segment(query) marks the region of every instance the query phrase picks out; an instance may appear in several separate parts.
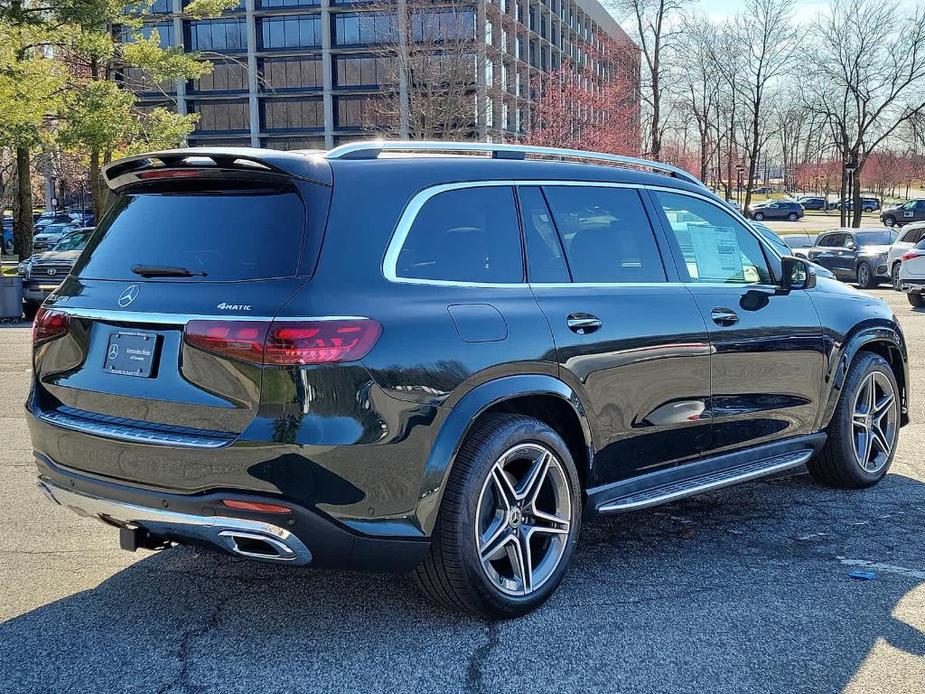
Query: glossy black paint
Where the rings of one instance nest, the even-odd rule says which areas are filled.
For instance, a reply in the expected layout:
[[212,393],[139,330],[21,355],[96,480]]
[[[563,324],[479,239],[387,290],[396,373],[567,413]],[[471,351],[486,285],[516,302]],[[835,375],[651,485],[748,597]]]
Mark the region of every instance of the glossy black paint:
[[[269,163],[281,172],[314,181],[296,180],[308,210],[309,229],[298,276],[274,280],[196,285],[166,279],[137,281],[138,297],[128,308],[117,305],[127,283],[68,278],[48,304],[98,318],[72,318],[69,335],[36,348],[34,385],[27,404],[32,439],[42,474],[60,474],[79,489],[109,485],[109,494],[198,505],[197,499],[230,493],[286,500],[318,518],[356,546],[386,539],[427,543],[458,446],[480,414],[497,409],[549,416],[568,441],[586,489],[603,487],[645,473],[673,468],[764,443],[782,442],[822,430],[837,399],[845,362],[861,347],[886,350],[907,384],[905,345],[896,320],[882,303],[824,277],[809,290],[787,290],[779,286],[698,286],[685,282],[680,252],[647,194],[643,195],[665,265],[667,282],[644,285],[437,285],[390,282],[382,274],[383,257],[402,212],[416,193],[439,184],[478,181],[585,181],[665,188],[710,197],[704,190],[672,178],[635,171],[585,165],[472,158],[403,158],[304,164],[289,153]],[[291,319],[319,316],[366,316],[383,325],[381,338],[361,363],[282,368],[252,366],[192,349],[181,340],[187,317],[229,316],[219,303],[252,307],[236,317]],[[182,427],[231,436],[232,443],[211,449],[135,443],[64,429],[42,420],[41,414],[61,408],[127,419],[141,427]],[[100,371],[108,332],[127,327],[153,331],[161,342],[156,378],[119,380]],[[565,316],[584,312],[600,318],[601,328],[583,335],[568,328]],[[306,519],[296,530],[315,555],[317,526]],[[710,313],[719,306],[736,312],[735,326],[715,324]],[[780,259],[769,252],[769,262],[780,281]]]

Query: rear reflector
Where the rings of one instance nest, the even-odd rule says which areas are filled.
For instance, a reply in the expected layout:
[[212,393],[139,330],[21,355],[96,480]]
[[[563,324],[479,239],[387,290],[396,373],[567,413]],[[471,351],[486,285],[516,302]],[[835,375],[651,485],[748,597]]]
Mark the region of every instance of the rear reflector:
[[291,509],[285,506],[273,504],[229,499],[225,499],[221,501],[225,506],[232,509],[267,513],[291,513]]
[[347,362],[362,359],[371,350],[381,333],[380,323],[370,319],[345,319],[318,321],[279,321],[273,322],[227,321],[192,321],[186,325],[185,341],[193,347],[250,363],[283,366]]
[[35,346],[61,337],[68,332],[69,320],[68,314],[58,311],[47,309],[43,306],[38,309],[33,325],[33,345]]

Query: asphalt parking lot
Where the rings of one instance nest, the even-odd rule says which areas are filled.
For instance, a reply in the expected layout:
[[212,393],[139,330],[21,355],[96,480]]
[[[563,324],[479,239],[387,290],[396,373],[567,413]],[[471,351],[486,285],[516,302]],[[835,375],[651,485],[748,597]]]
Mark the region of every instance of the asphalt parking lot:
[[[405,577],[298,570],[256,564],[212,552],[177,548],[160,553],[120,551],[113,530],[50,505],[35,488],[29,441],[21,407],[29,380],[29,329],[25,325],[0,327],[0,691],[22,692],[470,691],[771,692],[925,692],[925,362],[925,312],[913,312],[903,296],[885,288],[872,292],[888,301],[901,319],[911,349],[913,424],[904,429],[890,475],[876,488],[860,493],[819,488],[801,471],[585,526],[573,565],[560,590],[542,610],[517,621],[489,624],[432,607]],[[859,567],[874,569],[875,581],[854,581],[848,574]]]

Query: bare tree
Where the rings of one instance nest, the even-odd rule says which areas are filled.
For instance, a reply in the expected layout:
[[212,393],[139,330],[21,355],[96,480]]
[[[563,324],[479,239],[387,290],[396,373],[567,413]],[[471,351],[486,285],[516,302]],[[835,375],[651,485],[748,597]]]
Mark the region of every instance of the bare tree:
[[[723,53],[714,55],[714,63],[723,73],[745,111],[742,134],[743,146],[748,164],[744,207],[750,205],[760,153],[773,134],[770,116],[771,96],[793,65],[802,36],[791,21],[792,0],[746,0],[745,8],[726,28],[726,48]],[[738,47],[730,52],[727,48]]]
[[[861,174],[871,154],[907,122],[918,119],[925,108],[925,9],[918,5],[911,16],[898,20],[901,13],[896,4],[879,0],[833,0],[828,12],[816,30],[818,45],[814,62],[814,75],[809,88],[811,106],[826,119],[832,139],[842,160],[842,199],[852,199],[851,226],[858,227],[861,222],[860,194],[861,190]],[[901,30],[890,32],[859,31],[858,27],[889,26],[902,26]],[[854,170],[853,183],[848,191],[849,171]],[[842,224],[846,223],[846,206],[842,204]]]
[[713,63],[717,33],[715,25],[705,18],[697,17],[685,22],[682,49],[690,64],[680,80],[682,88],[678,98],[680,110],[684,117],[685,125],[693,119],[698,138],[699,160],[699,175],[702,181],[708,181],[710,164],[718,153],[721,138],[718,132],[719,106],[724,86],[722,76]]
[[475,41],[476,9],[472,0],[385,0],[374,5],[375,12],[360,15],[360,25],[372,23],[378,38],[376,53],[377,68],[382,89],[368,100],[362,119],[364,128],[410,139],[471,139],[478,135],[480,109],[477,88],[477,71],[480,60]]
[[646,154],[657,162],[660,158],[663,138],[668,122],[669,109],[666,97],[666,84],[670,84],[671,55],[682,32],[682,12],[687,0],[611,0],[611,5],[619,15],[628,15],[633,25],[633,37],[639,46],[645,68],[641,79],[641,99],[650,113],[642,126],[647,130],[648,142]]

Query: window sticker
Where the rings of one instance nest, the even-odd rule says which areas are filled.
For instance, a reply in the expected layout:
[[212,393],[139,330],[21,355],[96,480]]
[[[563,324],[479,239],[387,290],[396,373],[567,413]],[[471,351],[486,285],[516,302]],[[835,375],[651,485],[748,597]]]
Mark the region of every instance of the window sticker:
[[729,227],[722,227],[695,225],[688,225],[688,230],[697,264],[699,279],[725,281],[732,279],[744,280],[745,275],[741,251],[735,230]]

